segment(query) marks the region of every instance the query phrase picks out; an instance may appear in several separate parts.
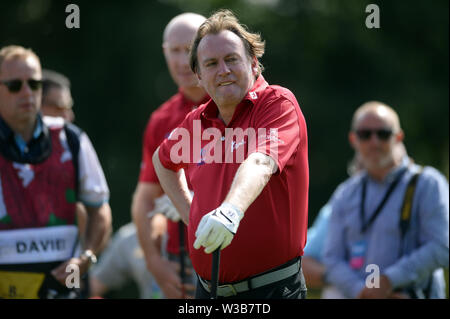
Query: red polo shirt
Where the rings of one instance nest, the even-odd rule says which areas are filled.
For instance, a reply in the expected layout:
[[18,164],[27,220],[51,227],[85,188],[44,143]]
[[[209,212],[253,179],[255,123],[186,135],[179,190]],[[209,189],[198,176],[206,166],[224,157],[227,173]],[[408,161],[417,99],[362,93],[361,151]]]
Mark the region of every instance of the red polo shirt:
[[[169,136],[170,132],[182,122],[186,115],[199,105],[209,100],[208,95],[202,102],[196,103],[186,98],[181,89],[179,92],[173,96],[156,110],[152,114],[147,124],[144,134],[144,139],[142,153],[142,158],[139,182],[155,183],[160,184],[152,163],[152,155],[163,140]],[[170,253],[175,254],[179,254],[179,231],[178,224],[168,220],[168,240],[166,249]],[[187,246],[187,231],[185,231],[186,237],[185,241]]]
[[[202,248],[194,250],[195,232],[202,217],[222,203],[230,189],[234,177],[242,161],[238,155],[239,151],[244,153],[244,159],[257,150],[274,158],[278,164],[278,171],[271,178],[266,186],[245,213],[237,232],[229,246],[222,250],[219,281],[223,283],[238,281],[281,265],[302,254],[306,241],[309,174],[307,148],[307,132],[305,120],[294,95],[287,89],[277,86],[270,86],[261,75],[244,99],[236,108],[228,127],[218,117],[218,108],[212,99],[188,115],[178,129],[173,131],[169,138],[160,145],[159,156],[161,163],[168,169],[175,171],[184,168],[193,188],[194,196],[190,211],[188,230],[191,260],[197,273],[203,278],[209,280],[211,276],[211,268],[212,254],[205,254]],[[240,129],[256,132],[256,136],[246,135],[230,139],[226,129],[236,132]],[[255,140],[257,147],[252,146]]]

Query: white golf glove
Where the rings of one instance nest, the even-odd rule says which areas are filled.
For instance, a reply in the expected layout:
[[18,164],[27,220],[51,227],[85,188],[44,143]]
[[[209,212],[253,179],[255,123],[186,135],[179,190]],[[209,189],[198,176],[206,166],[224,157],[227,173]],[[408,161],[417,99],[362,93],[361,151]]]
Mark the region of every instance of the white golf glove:
[[219,246],[222,250],[230,244],[236,232],[240,222],[244,215],[238,208],[231,204],[227,203],[222,203],[219,207],[203,216],[197,228],[195,235],[197,239],[194,243],[194,248],[199,249],[202,245],[206,254],[215,251]]
[[181,218],[177,210],[167,195],[163,195],[154,200],[154,209],[147,214],[149,218],[153,216],[157,213],[161,213],[169,219],[175,222],[179,222]]

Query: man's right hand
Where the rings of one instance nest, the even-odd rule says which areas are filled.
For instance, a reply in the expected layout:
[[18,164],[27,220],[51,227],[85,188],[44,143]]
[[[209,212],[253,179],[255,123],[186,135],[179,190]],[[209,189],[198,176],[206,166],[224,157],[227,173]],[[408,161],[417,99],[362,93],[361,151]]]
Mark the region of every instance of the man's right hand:
[[[195,295],[195,285],[187,283],[184,283],[182,292],[183,296],[182,298],[187,299],[193,299]],[[169,261],[173,267],[173,268],[179,276],[181,267],[180,263],[178,262]],[[190,266],[185,266],[185,278],[190,278],[193,274],[193,270]]]
[[186,298],[189,299],[193,298],[193,293],[196,288],[189,284],[182,284],[181,279],[179,275],[179,269],[180,267],[178,263],[170,261],[163,257],[155,258],[147,263],[149,270],[153,275],[164,295],[168,299],[182,299]]
[[204,253],[211,253],[218,248],[223,249],[230,244],[237,230],[240,221],[244,215],[236,206],[224,202],[216,209],[203,216],[199,224],[195,233],[196,239],[194,243],[194,248],[198,250],[201,246],[205,246]]

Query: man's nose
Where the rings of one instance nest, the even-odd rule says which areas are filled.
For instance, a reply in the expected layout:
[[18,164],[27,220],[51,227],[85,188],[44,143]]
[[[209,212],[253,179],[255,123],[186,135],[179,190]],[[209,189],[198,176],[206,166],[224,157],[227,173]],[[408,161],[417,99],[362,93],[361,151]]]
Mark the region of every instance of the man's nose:
[[368,141],[371,143],[375,144],[379,144],[381,141],[377,134],[374,132],[372,132],[370,136]]
[[179,54],[179,63],[184,66],[189,66],[189,52],[181,52],[183,53]]
[[219,75],[226,75],[230,73],[231,72],[228,66],[225,62],[226,61],[221,60],[220,62],[219,60]]
[[34,91],[31,89],[27,81],[23,81],[22,84],[22,85],[21,89],[19,93],[25,95],[32,95]]

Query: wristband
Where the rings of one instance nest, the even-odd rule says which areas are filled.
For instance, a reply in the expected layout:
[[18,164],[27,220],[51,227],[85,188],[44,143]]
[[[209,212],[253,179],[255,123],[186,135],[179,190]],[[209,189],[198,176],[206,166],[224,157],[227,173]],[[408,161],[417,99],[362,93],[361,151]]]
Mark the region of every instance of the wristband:
[[93,251],[89,249],[84,251],[83,251],[80,256],[80,258],[82,257],[86,257],[90,262],[91,264],[95,264],[97,263],[97,259],[96,255],[92,252]]

